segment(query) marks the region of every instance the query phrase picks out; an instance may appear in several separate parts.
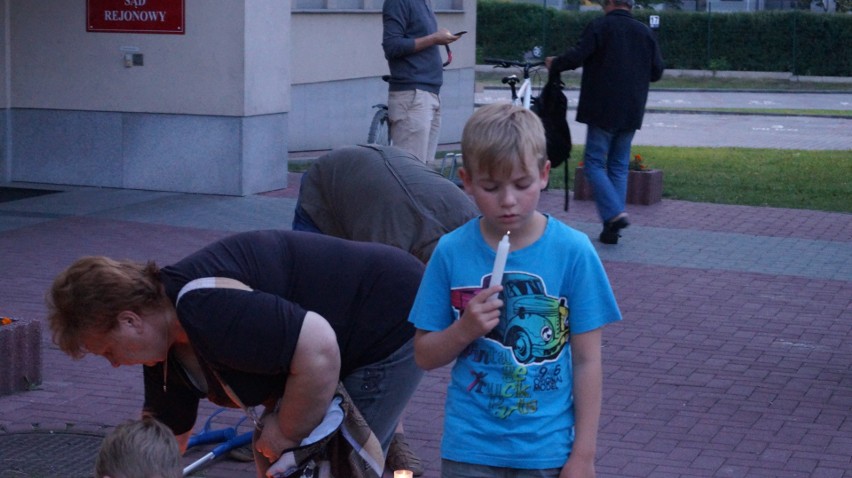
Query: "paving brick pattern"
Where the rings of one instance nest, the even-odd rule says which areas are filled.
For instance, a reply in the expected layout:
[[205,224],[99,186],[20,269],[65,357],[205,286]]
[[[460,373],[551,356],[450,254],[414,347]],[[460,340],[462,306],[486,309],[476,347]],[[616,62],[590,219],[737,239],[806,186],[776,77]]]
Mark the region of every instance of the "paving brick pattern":
[[[703,204],[666,200],[651,206],[628,206],[633,223],[618,246],[597,245],[625,319],[604,331],[604,398],[597,463],[599,477],[852,477],[852,230],[852,215],[800,210]],[[98,254],[167,264],[232,231],[290,226],[299,177],[292,173],[288,189],[244,198],[85,188],[0,204],[0,315],[44,319],[43,295],[55,274],[81,255]],[[84,430],[101,434],[139,412],[143,393],[139,367],[114,368],[98,356],[72,361],[51,344],[50,333],[42,321],[43,382],[37,389],[0,396],[0,440],[33,429]],[[405,415],[408,439],[427,464],[426,478],[438,477],[443,406],[448,368],[427,373]],[[562,190],[543,194],[542,209],[594,238],[600,230],[592,201],[571,201],[569,212],[562,211]],[[223,459],[199,473],[199,477],[254,477],[253,465]],[[228,411],[216,417],[213,426],[232,426],[242,418],[238,411]],[[205,402],[197,424],[198,430],[216,408]],[[187,464],[200,457],[207,449],[191,451],[184,459]],[[0,465],[12,458],[0,447]]]

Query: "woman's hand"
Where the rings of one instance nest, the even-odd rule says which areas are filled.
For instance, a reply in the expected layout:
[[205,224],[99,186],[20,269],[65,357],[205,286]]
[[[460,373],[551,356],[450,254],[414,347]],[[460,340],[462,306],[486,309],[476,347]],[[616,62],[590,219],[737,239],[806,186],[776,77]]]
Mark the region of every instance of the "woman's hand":
[[287,380],[284,394],[275,412],[262,417],[263,429],[255,445],[257,451],[272,461],[276,460],[284,450],[299,445],[303,439],[309,435],[322,420],[332,399],[339,380],[340,362],[340,354],[334,331],[323,317],[313,312],[307,312],[297,343]]
[[290,439],[285,436],[278,423],[277,413],[266,413],[260,420],[263,427],[255,444],[256,451],[268,459],[270,463],[274,463],[281,455],[283,451],[297,446],[299,444]]

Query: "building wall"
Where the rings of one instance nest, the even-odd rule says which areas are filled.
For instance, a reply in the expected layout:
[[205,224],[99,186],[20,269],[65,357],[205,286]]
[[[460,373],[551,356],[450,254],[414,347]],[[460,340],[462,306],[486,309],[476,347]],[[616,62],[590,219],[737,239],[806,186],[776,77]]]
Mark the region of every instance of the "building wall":
[[[289,81],[287,74],[289,59],[283,50],[289,45],[288,12],[281,12],[280,0],[229,0],[225,1],[185,0],[186,33],[182,35],[87,32],[85,26],[86,0],[11,0],[11,80],[13,108],[42,108],[93,111],[112,111],[204,115],[242,116],[285,112],[288,108],[288,95],[278,86]],[[144,54],[144,66],[127,68],[123,65],[126,51]]]
[[[289,84],[289,3],[275,0],[185,0],[185,35],[86,32],[86,0],[9,0],[10,98],[8,120],[11,181],[98,186],[241,195],[286,187],[287,117],[290,105]],[[124,56],[128,53],[143,54],[143,66],[125,67]]]
[[[294,9],[292,19],[292,104],[290,130],[290,151],[322,150],[366,141],[370,122],[375,111],[373,106],[387,101],[387,84],[380,79],[389,72],[382,48],[382,19],[380,2],[367,0],[361,9]],[[474,88],[476,0],[453,1],[435,2],[439,26],[454,32],[464,30],[470,32],[451,45],[454,60],[445,70],[441,93],[442,115],[441,143],[455,143],[460,141],[462,126],[473,111]]]
[[[372,117],[376,110],[373,106],[379,103],[385,103],[387,98],[387,85],[380,78],[372,77],[325,82],[308,83],[293,85],[292,90],[293,103],[290,127],[290,151],[310,151],[321,150],[365,142]],[[440,94],[442,109],[442,124],[439,142],[443,144],[458,143],[465,122],[473,112],[474,96],[474,67],[453,69],[444,73],[444,84]]]
[[[185,0],[185,35],[86,32],[86,0],[0,0],[0,38],[5,54],[0,59],[5,94],[0,95],[2,143],[0,181],[134,188],[170,191],[244,195],[286,187],[288,151],[321,150],[365,141],[372,113],[371,106],[386,99],[386,87],[379,77],[388,72],[381,48],[381,0],[235,0]],[[457,142],[473,106],[476,0],[433,0],[439,13],[439,26],[472,32],[453,45],[454,61],[446,72],[442,98],[445,116],[441,142]],[[143,54],[143,65],[127,68],[124,60],[127,53]]]
[[239,117],[229,116],[156,114],[45,109],[12,109],[10,116],[13,156],[12,181],[214,194],[243,195],[284,188],[287,176],[287,114]]
[[0,0],[0,182],[7,181],[11,175],[11,166],[9,146],[10,142],[7,133],[8,127],[9,87],[8,74],[9,70],[8,63],[8,46],[9,42],[6,40],[8,36],[8,16],[7,12],[9,0]]
[[2,80],[2,87],[0,87],[0,108],[9,108],[8,74],[9,73],[8,62],[8,43],[6,40],[8,33],[8,20],[7,9],[9,0],[0,0],[0,80]]

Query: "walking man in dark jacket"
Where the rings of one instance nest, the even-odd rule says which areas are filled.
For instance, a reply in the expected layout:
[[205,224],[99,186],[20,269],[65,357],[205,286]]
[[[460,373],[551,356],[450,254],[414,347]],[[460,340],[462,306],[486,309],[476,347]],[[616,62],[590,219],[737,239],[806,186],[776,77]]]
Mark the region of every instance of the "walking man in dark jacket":
[[650,83],[660,79],[665,68],[659,46],[650,28],[632,17],[631,11],[635,0],[603,0],[604,16],[588,24],[577,44],[559,56],[545,58],[546,65],[553,73],[583,67],[580,95],[576,120],[588,125],[584,156],[584,172],[593,189],[598,213],[604,225],[599,240],[606,244],[617,244],[621,229],[629,225],[625,208],[628,171],[631,145],[634,134],[641,126]]

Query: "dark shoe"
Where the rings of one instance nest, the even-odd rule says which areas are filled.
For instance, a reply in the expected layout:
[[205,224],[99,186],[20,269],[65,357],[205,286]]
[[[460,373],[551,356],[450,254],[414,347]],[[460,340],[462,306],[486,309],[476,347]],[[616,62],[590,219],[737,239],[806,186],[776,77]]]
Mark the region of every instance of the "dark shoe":
[[422,462],[418,456],[413,452],[405,440],[404,434],[399,433],[395,433],[389,448],[386,463],[386,469],[393,470],[408,470],[412,471],[414,476],[421,476],[425,471],[423,467]]
[[607,223],[609,227],[613,232],[618,233],[622,229],[627,228],[630,224],[627,218],[627,213],[621,213],[613,219]]
[[601,243],[608,244],[617,244],[620,236],[617,232],[610,230],[605,226],[604,230],[600,234],[599,239]]
[[620,230],[628,227],[630,223],[627,219],[627,213],[621,213],[613,219],[604,223],[603,231],[600,233],[599,240],[605,244],[617,244],[620,236]]

